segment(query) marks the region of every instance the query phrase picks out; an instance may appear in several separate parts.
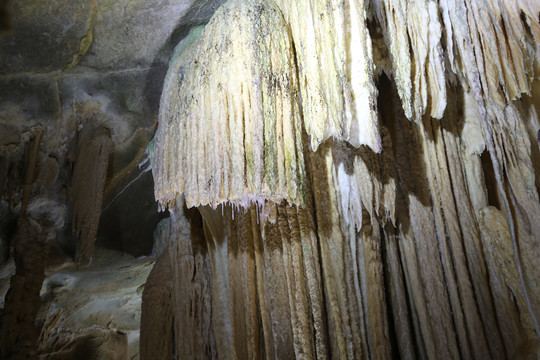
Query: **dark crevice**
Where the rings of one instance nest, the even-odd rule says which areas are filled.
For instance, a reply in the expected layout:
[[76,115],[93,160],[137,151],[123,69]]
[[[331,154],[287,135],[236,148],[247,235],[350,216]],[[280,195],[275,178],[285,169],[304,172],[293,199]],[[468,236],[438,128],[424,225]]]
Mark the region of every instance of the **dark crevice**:
[[171,352],[173,356],[173,359],[179,358],[178,357],[176,345],[175,323],[175,319],[174,316],[172,316],[170,322],[171,320],[171,338],[170,342],[171,346]]
[[390,297],[390,282],[388,274],[387,255],[387,249],[385,245],[389,241],[393,241],[393,239],[386,239],[386,233],[382,227],[380,227],[381,254],[382,272],[382,278],[384,286],[385,300],[385,308],[388,321],[388,326],[390,345],[391,349],[392,359],[400,359],[400,353],[398,344],[398,340],[396,332],[396,325],[395,327],[396,320],[393,315],[393,309]]
[[488,201],[488,205],[495,207],[499,210],[501,210],[501,205],[499,199],[498,192],[497,183],[493,166],[491,159],[488,152],[484,151],[481,155],[481,163],[483,171],[484,177],[484,181],[487,194]]

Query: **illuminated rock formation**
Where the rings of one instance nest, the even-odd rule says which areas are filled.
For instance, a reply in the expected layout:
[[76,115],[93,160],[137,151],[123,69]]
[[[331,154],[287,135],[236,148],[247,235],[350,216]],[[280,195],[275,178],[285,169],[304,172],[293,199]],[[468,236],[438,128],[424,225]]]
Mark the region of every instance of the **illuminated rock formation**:
[[[269,358],[510,358],[537,351],[540,307],[540,241],[538,185],[538,147],[536,142],[538,94],[533,88],[539,45],[538,5],[530,2],[452,1],[282,1],[230,1],[219,9],[204,31],[198,30],[177,46],[165,83],[152,160],[157,200],[169,208],[184,197],[187,208],[197,206],[202,215],[210,273],[212,311],[201,319],[172,304],[170,310],[182,322],[211,321],[215,350],[204,355],[226,359]],[[170,342],[160,345],[175,349],[203,336],[191,326],[174,331]],[[182,220],[182,207],[175,207],[173,222]],[[167,291],[173,293],[186,284],[172,282]],[[145,306],[154,307],[159,299],[148,297]],[[170,270],[182,279],[183,267]]]
[[534,0],[96,0],[0,0],[0,336],[0,359],[371,359],[514,359],[539,358],[540,276],[540,1]]

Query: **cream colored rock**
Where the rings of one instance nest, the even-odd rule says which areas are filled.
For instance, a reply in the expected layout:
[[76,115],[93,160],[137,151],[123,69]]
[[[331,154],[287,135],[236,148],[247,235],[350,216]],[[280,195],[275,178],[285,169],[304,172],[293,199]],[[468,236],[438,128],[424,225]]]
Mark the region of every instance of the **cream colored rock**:
[[154,162],[155,194],[162,206],[173,203],[177,195],[184,194],[187,206],[209,205],[213,207],[226,201],[246,208],[252,203],[263,204],[265,199],[277,202],[284,200],[297,205],[304,204],[305,187],[299,94],[293,44],[279,9],[273,5],[252,1],[232,1],[221,7],[203,31],[198,46],[187,40],[180,44],[166,79],[162,96],[159,127],[156,136]]
[[[309,0],[293,2],[230,2],[204,31],[198,44],[182,58],[173,59],[164,92],[154,158],[158,200],[165,206],[184,193],[188,207],[200,205],[212,269],[212,327],[215,331],[217,356],[225,358],[260,358],[262,347],[269,358],[390,358],[396,354],[409,358],[509,358],[534,346],[539,306],[538,218],[537,155],[534,147],[535,101],[519,103],[517,98],[530,92],[536,49],[531,45],[536,35],[535,5],[527,2],[440,0],[323,1]],[[252,112],[247,78],[255,84],[268,76],[268,62],[255,54],[284,60],[270,70],[278,77],[285,71],[296,87],[289,99],[296,107],[282,106],[280,94],[262,89],[262,112]],[[296,150],[295,171],[288,172],[280,150],[284,146]],[[245,14],[248,24],[259,21],[260,30],[240,34],[235,30],[244,26],[233,14]],[[303,198],[291,191],[291,174],[302,174]],[[228,47],[216,52],[208,44],[218,44],[226,38],[241,56],[230,56]],[[370,37],[381,33],[387,48],[376,38],[374,52],[380,69],[374,69]],[[223,69],[236,69],[234,81],[215,71],[217,57]],[[284,129],[284,136],[268,143],[268,130],[276,127]],[[219,126],[235,130],[227,134],[231,147],[222,147]],[[229,102],[221,100],[214,83],[229,84],[223,90]],[[250,115],[236,121],[230,104]],[[264,14],[276,11],[284,15],[266,23]],[[269,174],[287,188],[272,187]],[[262,38],[271,25],[278,35]],[[267,101],[283,111],[272,112],[265,107]],[[260,9],[260,17],[250,18],[252,8]],[[217,21],[239,22],[232,28]],[[219,185],[211,181],[214,174],[220,174]],[[397,347],[388,339],[395,334]],[[211,78],[198,66],[213,73]],[[249,68],[248,78],[240,70]],[[379,75],[374,88],[373,73]],[[277,81],[276,89],[287,87]],[[276,171],[267,165],[277,163]]]
[[[142,147],[155,127],[133,130],[153,123],[156,114],[143,104],[147,94],[157,100],[158,68],[169,47],[192,26],[174,17],[186,14],[198,25],[214,2],[120,1],[111,4],[98,0],[97,7],[82,9],[81,24],[91,23],[86,37],[68,36],[74,41],[73,68],[61,73],[0,75],[0,170],[2,255],[16,254],[0,272],[2,293],[7,290],[1,317],[0,356],[38,349],[43,358],[136,358],[140,324],[140,358],[213,359],[416,359],[506,359],[538,357],[540,298],[540,149],[538,145],[540,102],[538,1],[526,0],[272,0],[230,0],[205,28],[195,28],[177,47],[164,85],[156,137],[150,148],[158,202],[172,214],[156,230],[155,264],[144,287],[141,320],[139,315],[141,286],[154,260],[103,255],[99,250],[90,268],[76,268],[71,261],[55,269],[46,266],[48,242],[63,237],[64,200],[52,201],[43,188],[66,195],[70,179],[76,213],[74,227],[91,250],[101,199],[125,190],[117,172],[131,172],[144,157]],[[96,142],[80,141],[87,155],[73,156],[74,172],[52,144],[70,147],[65,134],[97,121],[109,130],[98,131]],[[134,242],[117,215],[129,217],[135,210],[118,206],[102,214],[123,244]],[[12,43],[5,61],[39,71],[29,59],[13,59],[10,54],[25,53],[35,45],[35,39],[19,49]],[[118,24],[107,22],[125,10],[124,24],[138,23],[113,33]],[[64,64],[65,50],[46,64]],[[153,16],[157,4],[166,4],[161,16]],[[114,47],[113,39],[134,39]],[[51,244],[51,254],[61,253]],[[42,3],[31,14],[42,12]]]
[[371,41],[367,27],[365,9],[367,5],[364,0],[308,0],[294,1],[278,0],[277,3],[290,27],[295,45],[305,130],[311,138],[311,147],[315,151],[321,142],[331,137],[348,141],[354,146],[367,145],[377,153],[381,151],[381,144],[376,105],[377,92],[373,77],[373,62]]

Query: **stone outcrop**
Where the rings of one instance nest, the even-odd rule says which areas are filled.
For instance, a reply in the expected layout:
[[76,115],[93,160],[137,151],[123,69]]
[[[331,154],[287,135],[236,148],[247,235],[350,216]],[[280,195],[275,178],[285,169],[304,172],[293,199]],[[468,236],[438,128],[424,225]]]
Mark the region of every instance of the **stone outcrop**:
[[40,359],[131,359],[138,358],[139,352],[142,292],[154,262],[153,258],[144,257],[136,259],[131,256],[108,250],[97,249],[93,262],[83,269],[78,269],[74,262],[65,258],[47,269],[46,276],[40,293],[42,305],[37,315],[36,323],[40,328],[37,352]]

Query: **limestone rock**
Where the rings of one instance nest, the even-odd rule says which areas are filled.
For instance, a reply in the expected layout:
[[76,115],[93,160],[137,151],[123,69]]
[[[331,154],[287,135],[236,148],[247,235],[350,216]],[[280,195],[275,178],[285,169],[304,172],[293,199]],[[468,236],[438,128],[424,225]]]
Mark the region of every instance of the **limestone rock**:
[[92,358],[115,359],[135,358],[139,352],[139,333],[142,290],[154,263],[150,258],[135,259],[128,255],[123,255],[117,252],[98,250],[93,263],[84,269],[77,270],[74,263],[69,261],[58,264],[56,269],[51,268],[48,272],[41,291],[42,306],[38,315],[38,321],[42,326],[38,352],[41,359],[65,359],[83,355]]
[[8,1],[7,10],[11,17],[12,31],[0,37],[0,46],[2,50],[2,56],[0,60],[0,74],[12,74],[30,72],[48,72],[65,68],[72,61],[73,55],[84,49],[84,43],[81,39],[89,39],[87,32],[91,26],[94,9],[93,2],[81,0],[77,1],[59,1],[43,3],[30,0],[22,1]]
[[302,204],[304,200],[304,173],[302,155],[301,115],[299,111],[298,86],[292,42],[278,7],[255,1],[232,1],[221,7],[201,34],[200,45],[193,45],[198,35],[178,45],[165,82],[160,111],[160,121],[156,136],[153,166],[156,198],[163,207],[173,204],[177,195],[185,194],[187,206],[209,205],[214,207],[226,201],[246,207],[251,203],[261,203],[265,198],[279,203],[283,198],[292,204]]
[[323,1],[316,0],[286,1],[276,1],[290,27],[295,46],[305,131],[311,138],[312,149],[316,150],[321,142],[331,137],[348,141],[354,146],[367,145],[375,152],[381,152],[381,143],[376,104],[377,91],[374,85],[372,47],[366,22],[366,1],[339,0]]
[[[200,35],[180,44],[171,64],[161,104],[160,123],[152,157],[157,185],[156,198],[169,208],[184,193],[187,207],[200,206],[211,267],[212,326],[217,356],[225,358],[259,358],[263,356],[283,358],[390,358],[396,354],[409,358],[509,358],[526,350],[533,353],[538,339],[538,230],[533,219],[538,212],[537,170],[530,128],[532,103],[514,100],[532,88],[529,80],[536,51],[532,46],[538,20],[530,18],[531,5],[524,1],[498,8],[490,1],[371,1],[368,8],[361,2],[315,1],[275,2],[286,20],[275,28],[282,33],[289,25],[296,63],[286,70],[298,76],[300,124],[305,132],[296,160],[305,170],[305,201],[291,206],[290,198],[262,191],[249,170],[252,129],[265,141],[266,127],[255,128],[245,116],[239,144],[244,156],[202,155],[222,144],[215,128],[231,123],[227,102],[212,101],[212,112],[207,109],[212,88],[230,74],[205,77],[222,53],[202,50],[224,39],[243,49],[245,37],[229,38],[229,24],[250,7],[263,10],[263,3],[229,3]],[[350,30],[356,29],[360,58],[365,60],[362,75],[372,79],[372,56],[368,48],[366,19],[375,19],[387,46],[386,52],[378,40],[376,57],[389,56],[391,61],[377,60],[387,74],[378,73],[377,121],[364,123],[358,129],[375,129],[379,147],[354,148],[360,144],[340,133],[340,108],[347,105],[345,88],[354,89],[354,76],[343,76],[349,68],[342,63]],[[255,62],[249,50],[233,61],[238,67],[251,64],[249,75],[257,85],[267,74],[264,61]],[[236,174],[244,192],[258,199],[256,207],[221,185]],[[367,90],[360,109],[370,118],[373,92]],[[242,86],[223,87],[228,98],[245,95]],[[265,147],[264,155],[280,151],[278,142]],[[262,41],[254,31],[251,40],[258,52]],[[503,38],[494,35],[497,28],[511,27]],[[221,174],[219,184],[212,188],[212,174]],[[222,159],[234,159],[224,173]],[[268,157],[255,157],[261,169]],[[502,64],[500,54],[511,57],[511,62]],[[346,21],[355,8],[359,17]],[[263,124],[283,120],[275,115]],[[221,61],[223,69],[230,69],[228,61]],[[519,29],[531,23],[529,33]],[[298,126],[293,115],[290,126]],[[280,75],[282,67],[271,68]],[[262,27],[273,25],[259,20]]]
[[74,166],[72,184],[72,195],[74,199],[73,222],[72,227],[74,234],[78,240],[76,257],[77,263],[88,264],[92,258],[102,206],[103,194],[108,166],[108,160],[112,145],[110,137],[106,130],[99,125],[89,124],[82,129],[77,146],[77,153]]
[[[492,359],[539,358],[540,306],[540,160],[539,1],[527,0],[228,0],[129,0],[80,2],[0,1],[0,19],[6,7],[11,27],[0,25],[0,234],[1,354],[11,358],[108,358],[313,359],[345,358]],[[75,232],[84,233],[85,257],[94,256],[89,267],[77,267],[72,260],[76,242],[70,225],[74,217]],[[155,256],[136,259],[104,248]],[[159,214],[151,193],[168,212]],[[219,5],[224,4],[202,30]]]
[[187,22],[193,23],[191,26],[206,23],[211,15],[223,1],[216,0],[197,2],[190,0],[175,1],[167,0],[137,1],[123,0],[112,3],[101,0],[95,0],[94,5],[96,12],[92,29],[92,44],[87,53],[80,61],[80,65],[101,69],[118,69],[147,68],[160,64],[166,64],[167,58],[163,56],[166,48],[171,49],[178,40],[175,33],[178,27]]

